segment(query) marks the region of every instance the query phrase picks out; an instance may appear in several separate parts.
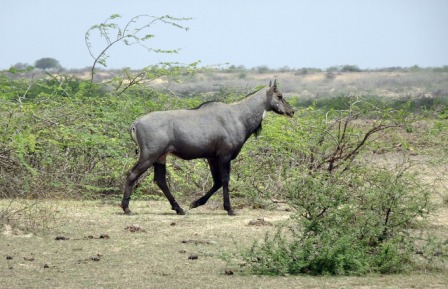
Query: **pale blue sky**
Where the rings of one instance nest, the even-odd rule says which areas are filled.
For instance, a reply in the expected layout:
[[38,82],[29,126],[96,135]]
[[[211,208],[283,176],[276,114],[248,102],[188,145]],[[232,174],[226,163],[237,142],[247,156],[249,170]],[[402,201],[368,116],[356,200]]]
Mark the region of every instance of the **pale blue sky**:
[[[310,67],[325,68],[336,65],[352,64],[364,68],[419,65],[423,67],[448,65],[448,0],[320,0],[315,1],[287,0],[266,1],[262,0],[130,0],[126,1],[110,0],[77,0],[73,1],[51,0],[1,0],[0,19],[0,37],[1,41],[0,70],[20,62],[32,64],[43,56],[57,59],[64,68],[83,68],[92,65],[93,61],[85,45],[84,35],[88,28],[103,21],[109,16],[116,13],[121,14],[123,22],[137,15],[146,14],[157,16],[166,15],[195,18],[184,24],[190,28],[188,32],[161,25],[153,28],[157,38],[147,44],[162,48],[183,48],[177,56],[149,53],[137,46],[129,47],[122,45],[112,48],[108,62],[110,68],[132,67],[138,68],[164,61],[176,61],[187,64],[201,59],[203,65],[224,64],[243,65],[249,68],[264,65],[274,68],[288,66],[292,68]],[[98,38],[93,43],[98,50],[103,46],[103,41]]]

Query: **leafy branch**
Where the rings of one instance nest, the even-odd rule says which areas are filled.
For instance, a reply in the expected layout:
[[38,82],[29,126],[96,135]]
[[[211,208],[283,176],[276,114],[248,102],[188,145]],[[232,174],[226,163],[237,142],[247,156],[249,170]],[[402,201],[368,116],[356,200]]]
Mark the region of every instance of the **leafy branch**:
[[148,83],[155,79],[159,79],[168,76],[173,79],[177,78],[184,75],[192,75],[197,69],[197,65],[201,62],[197,61],[188,65],[183,65],[176,63],[160,63],[157,65],[148,66],[139,71],[134,72],[127,68],[123,69],[123,75],[114,78],[110,81],[114,87],[116,95],[119,95],[123,93],[131,87],[138,84]]
[[[134,17],[123,26],[120,25],[112,21],[122,17],[118,14],[113,14],[100,24],[94,25],[85,32],[85,42],[91,56],[94,60],[91,70],[91,76],[90,81],[93,82],[95,69],[98,64],[106,67],[108,57],[107,53],[109,49],[117,43],[122,42],[128,46],[137,44],[141,46],[149,52],[162,53],[178,53],[179,49],[168,50],[153,48],[147,46],[145,42],[156,37],[154,35],[146,32],[155,24],[160,23],[167,24],[183,30],[188,31],[189,28],[178,24],[180,22],[192,19],[190,18],[176,18],[168,15],[159,17],[148,15],[139,15]],[[93,47],[91,38],[94,32],[99,33],[100,37],[104,38],[106,44],[104,48],[97,54],[93,51]],[[134,28],[134,24],[144,22],[139,26]]]

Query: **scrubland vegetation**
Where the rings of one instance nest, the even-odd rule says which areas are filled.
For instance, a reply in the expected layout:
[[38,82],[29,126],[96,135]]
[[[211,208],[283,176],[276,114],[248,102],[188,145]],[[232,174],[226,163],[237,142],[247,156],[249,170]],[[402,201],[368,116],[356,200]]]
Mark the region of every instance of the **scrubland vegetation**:
[[[207,100],[230,102],[238,100],[260,85],[267,85],[270,79],[277,78],[280,89],[297,110],[292,120],[271,115],[265,119],[261,136],[248,141],[232,167],[231,197],[235,206],[244,212],[248,210],[283,210],[290,218],[279,221],[263,236],[242,241],[233,236],[235,242],[245,245],[217,253],[230,273],[280,275],[361,275],[375,273],[429,272],[436,274],[446,273],[448,252],[447,132],[448,72],[446,68],[397,68],[363,71],[353,66],[337,67],[322,71],[318,69],[291,69],[271,70],[266,67],[251,69],[233,66],[225,69],[201,69],[191,66],[185,69],[158,67],[143,79],[129,77],[140,73],[133,71],[96,71],[94,82],[89,81],[89,71],[65,71],[58,73],[24,71],[2,72],[0,76],[0,194],[1,198],[0,217],[5,228],[40,234],[58,231],[58,218],[62,218],[57,200],[100,201],[117,205],[121,197],[125,174],[135,161],[135,146],[129,136],[128,127],[135,118],[151,111],[194,107]],[[182,203],[187,203],[208,191],[212,181],[205,161],[199,160],[188,162],[169,157],[169,183],[173,192]],[[133,196],[137,200],[165,200],[149,176],[141,182]],[[219,192],[211,201],[209,209],[222,202]],[[195,216],[195,210],[188,212],[187,217]],[[151,207],[143,207],[140,211],[152,211]],[[138,222],[138,214],[131,219]]]

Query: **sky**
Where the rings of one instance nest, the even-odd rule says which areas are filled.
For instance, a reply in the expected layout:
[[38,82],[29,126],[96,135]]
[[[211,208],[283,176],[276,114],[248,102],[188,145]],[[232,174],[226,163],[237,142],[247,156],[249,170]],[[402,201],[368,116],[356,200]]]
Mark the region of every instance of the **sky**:
[[[169,54],[149,52],[139,45],[127,46],[120,42],[108,50],[107,68],[118,69],[128,67],[136,69],[168,61],[186,64],[201,61],[201,65],[242,65],[248,68],[266,65],[271,68],[296,68],[311,67],[324,69],[339,65],[356,65],[363,69],[372,69],[396,66],[405,67],[413,66],[430,67],[448,65],[448,0],[270,0],[121,0],[0,0],[0,36],[1,42],[0,69],[6,69],[18,63],[34,64],[36,60],[45,57],[56,58],[65,69],[91,67],[94,60],[90,55],[85,42],[85,33],[91,26],[101,23],[113,14],[120,14],[120,18],[112,20],[122,27],[136,15],[186,17],[193,19],[179,23],[188,27],[188,31],[160,23],[153,24],[145,34],[152,34],[156,36],[145,43],[148,47],[164,49],[180,49],[177,54]],[[91,33],[92,50],[95,56],[107,46],[105,40],[96,33]],[[146,23],[144,18],[139,18],[134,27],[142,26]]]

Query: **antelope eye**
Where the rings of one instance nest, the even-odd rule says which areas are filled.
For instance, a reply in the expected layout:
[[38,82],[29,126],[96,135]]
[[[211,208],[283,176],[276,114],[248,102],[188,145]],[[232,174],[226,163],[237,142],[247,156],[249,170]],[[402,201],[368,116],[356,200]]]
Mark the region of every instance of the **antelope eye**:
[[281,99],[283,98],[282,94],[278,94],[278,98]]

